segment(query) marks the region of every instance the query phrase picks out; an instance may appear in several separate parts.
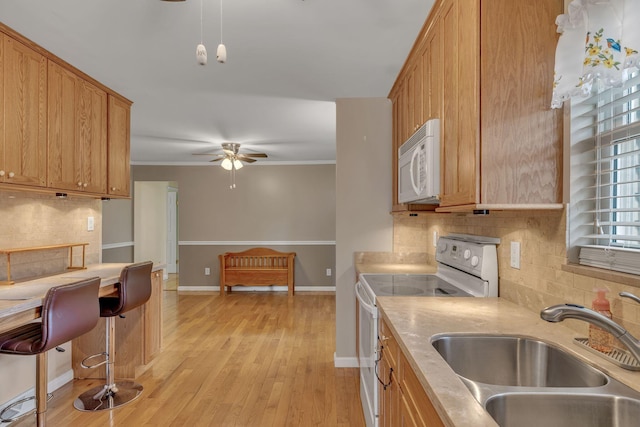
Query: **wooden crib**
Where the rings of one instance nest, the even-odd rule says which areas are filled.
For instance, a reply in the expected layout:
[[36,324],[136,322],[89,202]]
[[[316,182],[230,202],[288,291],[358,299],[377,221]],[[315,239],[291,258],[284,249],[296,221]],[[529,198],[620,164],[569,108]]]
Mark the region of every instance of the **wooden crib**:
[[294,295],[294,266],[295,252],[286,253],[267,248],[253,248],[242,252],[229,252],[219,255],[220,265],[220,294],[225,295],[225,285],[230,293],[233,286],[241,285],[248,286],[258,286],[287,285],[289,297]]

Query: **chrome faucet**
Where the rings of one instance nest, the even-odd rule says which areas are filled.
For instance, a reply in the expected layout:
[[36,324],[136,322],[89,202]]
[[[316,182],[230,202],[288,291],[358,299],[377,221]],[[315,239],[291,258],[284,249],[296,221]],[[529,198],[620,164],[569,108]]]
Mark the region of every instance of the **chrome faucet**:
[[[551,322],[559,322],[571,318],[584,321],[594,325],[610,333],[622,343],[636,359],[640,364],[640,341],[635,338],[623,327],[602,314],[582,306],[574,304],[561,304],[548,307],[544,309],[540,312],[540,317],[544,320]],[[626,292],[621,292],[619,296],[630,298],[639,303],[640,303],[640,298],[633,294]]]

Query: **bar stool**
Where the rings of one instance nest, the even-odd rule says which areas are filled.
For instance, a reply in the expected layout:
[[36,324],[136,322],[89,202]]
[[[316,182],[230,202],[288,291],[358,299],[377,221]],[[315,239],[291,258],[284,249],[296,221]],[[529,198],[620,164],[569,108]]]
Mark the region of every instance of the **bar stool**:
[[[151,297],[151,272],[153,264],[150,260],[124,267],[121,272],[119,281],[116,285],[117,295],[111,296],[99,297],[100,317],[106,317],[106,351],[101,353],[90,356],[84,359],[81,364],[85,368],[94,368],[99,366],[106,365],[106,381],[104,385],[95,387],[83,393],[74,400],[74,408],[83,411],[96,411],[113,409],[123,405],[137,398],[142,393],[143,386],[132,381],[123,381],[115,382],[114,366],[115,344],[115,320],[116,316],[124,317],[124,313],[144,304]],[[97,357],[106,357],[102,362],[90,366],[85,363]]]
[[35,398],[36,402],[36,420],[37,426],[45,426],[48,395],[47,390],[47,351],[91,331],[97,324],[99,317],[98,295],[100,283],[100,277],[95,277],[89,279],[49,289],[44,298],[41,313],[41,320],[27,324],[0,334],[0,353],[16,355],[36,355],[36,379],[35,396],[20,400],[5,408],[0,414],[1,422],[10,422],[29,414],[30,412],[8,419],[3,418],[4,413],[16,405]]

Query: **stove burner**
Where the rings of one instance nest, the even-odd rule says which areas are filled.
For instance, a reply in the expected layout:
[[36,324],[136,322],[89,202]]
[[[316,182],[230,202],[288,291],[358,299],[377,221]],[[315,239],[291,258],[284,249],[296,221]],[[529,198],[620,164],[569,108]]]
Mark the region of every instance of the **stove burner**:
[[407,285],[401,286],[385,285],[380,287],[380,291],[385,295],[406,295],[404,296],[413,295],[418,295],[424,293],[423,289]]
[[464,291],[435,275],[426,275],[422,274],[414,275],[410,274],[404,275],[400,274],[396,275],[392,274],[364,275],[366,282],[376,296],[471,296]]

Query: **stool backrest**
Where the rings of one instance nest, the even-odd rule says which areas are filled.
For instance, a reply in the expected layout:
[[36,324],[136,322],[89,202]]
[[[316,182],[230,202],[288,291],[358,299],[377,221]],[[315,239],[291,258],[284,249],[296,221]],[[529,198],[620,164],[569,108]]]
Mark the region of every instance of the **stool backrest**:
[[38,353],[46,351],[87,333],[95,327],[100,316],[99,297],[100,277],[95,277],[65,285],[50,288],[44,298],[41,315],[42,323],[42,333],[41,348],[33,353]]
[[119,289],[120,307],[116,312],[121,313],[125,312],[142,305],[147,302],[151,295],[152,288],[151,283],[151,274],[153,263],[149,261],[128,265],[122,269],[120,277]]

